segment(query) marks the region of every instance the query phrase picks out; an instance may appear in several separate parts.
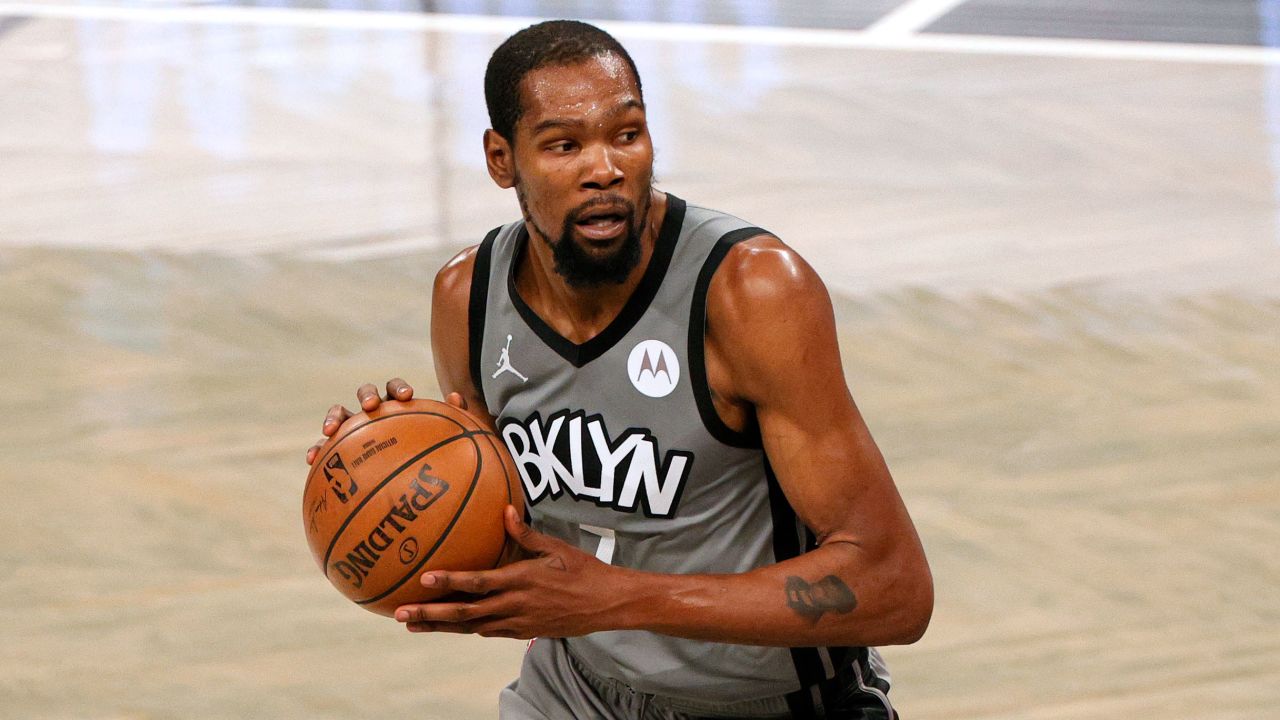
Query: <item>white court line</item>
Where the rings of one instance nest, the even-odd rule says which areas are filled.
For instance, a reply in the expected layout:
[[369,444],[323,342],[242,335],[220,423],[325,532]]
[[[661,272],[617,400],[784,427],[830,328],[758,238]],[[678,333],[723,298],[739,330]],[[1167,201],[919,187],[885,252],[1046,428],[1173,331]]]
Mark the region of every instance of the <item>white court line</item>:
[[899,37],[916,33],[929,25],[966,0],[909,0],[865,29],[866,34],[879,37]]
[[[863,31],[636,22],[603,21],[595,23],[620,38],[672,42],[714,42],[735,44],[1048,57],[1251,65],[1280,65],[1280,48],[1221,45],[937,34],[876,35]],[[272,25],[292,27],[446,31],[469,34],[506,35],[543,18],[387,12],[211,6],[129,7],[105,5],[67,6],[13,3],[0,6],[0,15],[74,19],[100,19],[163,23]]]

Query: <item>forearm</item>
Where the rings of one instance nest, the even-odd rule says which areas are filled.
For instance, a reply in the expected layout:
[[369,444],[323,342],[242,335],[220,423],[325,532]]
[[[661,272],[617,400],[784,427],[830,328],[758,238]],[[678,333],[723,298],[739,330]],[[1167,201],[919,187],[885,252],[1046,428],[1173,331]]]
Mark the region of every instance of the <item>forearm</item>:
[[932,586],[927,567],[905,554],[869,563],[862,549],[852,543],[833,542],[798,557],[746,573],[727,575],[674,575],[628,572],[622,582],[631,600],[619,608],[615,625],[627,629],[641,629],[680,637],[733,643],[784,646],[848,645],[869,646],[912,643],[925,631],[932,608]]

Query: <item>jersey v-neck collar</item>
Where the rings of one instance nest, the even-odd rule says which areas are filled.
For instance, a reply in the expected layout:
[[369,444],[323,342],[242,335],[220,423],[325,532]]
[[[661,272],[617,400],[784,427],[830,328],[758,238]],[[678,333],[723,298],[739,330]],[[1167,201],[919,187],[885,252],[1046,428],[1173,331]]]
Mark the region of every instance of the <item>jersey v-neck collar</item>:
[[685,201],[667,192],[667,206],[661,228],[647,267],[639,283],[618,314],[603,330],[583,343],[575,343],[563,336],[548,324],[526,303],[517,290],[515,276],[519,259],[529,238],[527,228],[522,224],[519,230],[508,272],[507,287],[510,300],[526,323],[550,348],[575,367],[582,367],[607,352],[630,331],[644,314],[656,296],[669,267],[682,226],[686,208]]

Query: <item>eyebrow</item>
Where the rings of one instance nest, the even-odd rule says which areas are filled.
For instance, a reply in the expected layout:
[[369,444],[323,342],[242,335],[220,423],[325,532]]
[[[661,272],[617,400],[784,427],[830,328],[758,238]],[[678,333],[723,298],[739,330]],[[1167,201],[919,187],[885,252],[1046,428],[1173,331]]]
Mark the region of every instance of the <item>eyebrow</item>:
[[[562,128],[577,129],[585,126],[585,122],[580,119],[552,118],[540,122],[533,127],[531,132],[534,136],[550,128]],[[606,118],[612,118],[632,109],[644,109],[643,103],[635,99],[630,99],[606,113]]]

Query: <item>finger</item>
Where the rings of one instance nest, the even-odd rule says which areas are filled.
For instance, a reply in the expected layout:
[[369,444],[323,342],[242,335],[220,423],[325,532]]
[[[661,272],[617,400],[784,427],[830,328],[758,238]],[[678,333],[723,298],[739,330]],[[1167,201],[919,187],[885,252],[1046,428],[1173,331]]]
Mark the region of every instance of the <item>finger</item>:
[[362,384],[357,390],[356,395],[359,403],[363,411],[370,412],[376,409],[381,403],[381,399],[378,394],[377,388],[371,383]]
[[547,553],[558,548],[558,540],[538,532],[524,522],[520,512],[513,505],[508,505],[504,512],[504,522],[507,533],[520,547],[536,555]]
[[441,632],[445,633],[464,634],[474,634],[473,625],[466,623],[441,623],[419,622],[411,622],[405,624],[406,629],[412,633]]
[[442,632],[460,634],[470,634],[470,630],[468,625],[442,623],[410,622],[405,624],[406,629],[412,633]]
[[395,612],[395,620],[403,623],[414,622],[423,623],[466,624],[492,615],[493,611],[489,603],[480,602],[438,602],[404,605],[397,608]]
[[333,405],[327,413],[322,425],[322,433],[326,436],[332,436],[338,429],[352,414],[343,405]]
[[525,632],[503,626],[486,626],[474,628],[474,633],[483,637],[501,638],[527,640],[532,638],[533,636]]
[[412,633],[441,632],[479,635],[483,637],[496,637],[516,639],[531,639],[534,635],[525,630],[518,629],[507,624],[505,620],[477,623],[440,623],[414,622],[406,623],[406,629]]
[[323,445],[324,441],[320,441],[309,448],[306,452],[306,461],[308,465],[313,465],[319,454],[319,452]]
[[481,571],[431,571],[424,574],[420,580],[424,587],[446,592],[461,592],[476,595],[483,595],[515,587],[521,571],[514,564],[493,570]]
[[493,623],[468,623],[462,624],[440,623],[405,623],[403,628],[412,633],[462,633],[478,635],[482,638],[504,638],[519,639],[524,642],[535,637],[527,630],[517,629],[507,625],[505,621],[500,620]]
[[397,377],[392,379],[387,382],[386,389],[387,398],[404,402],[412,399],[414,390],[407,382],[402,379]]
[[445,399],[446,403],[459,409],[463,410],[467,410],[468,407],[466,401],[460,393],[451,391]]

